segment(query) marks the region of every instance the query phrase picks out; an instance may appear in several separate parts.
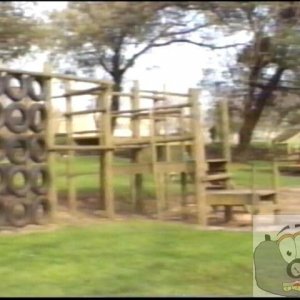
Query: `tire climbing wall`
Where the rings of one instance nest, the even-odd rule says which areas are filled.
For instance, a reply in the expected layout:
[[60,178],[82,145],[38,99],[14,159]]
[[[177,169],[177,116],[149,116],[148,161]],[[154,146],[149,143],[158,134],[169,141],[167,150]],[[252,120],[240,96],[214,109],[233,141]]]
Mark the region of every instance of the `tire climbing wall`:
[[50,179],[47,164],[47,152],[46,137],[47,111],[45,103],[46,93],[46,82],[44,77],[37,77],[20,74],[3,73],[0,77],[0,140],[1,148],[0,175],[1,179],[0,188],[0,226],[13,226],[22,227],[28,224],[41,224],[47,222],[49,216],[50,204],[47,197]]

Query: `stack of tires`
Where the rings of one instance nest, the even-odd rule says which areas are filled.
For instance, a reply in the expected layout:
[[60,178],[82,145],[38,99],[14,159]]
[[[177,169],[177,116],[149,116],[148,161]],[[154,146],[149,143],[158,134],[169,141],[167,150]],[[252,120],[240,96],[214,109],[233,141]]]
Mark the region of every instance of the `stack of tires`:
[[[47,112],[45,104],[46,90],[46,86],[43,78],[20,75],[21,74],[7,74],[0,77],[0,148],[1,152],[0,171],[0,225],[22,227],[28,224],[42,224],[48,221],[50,209],[50,204],[47,196],[50,180],[47,164],[47,147],[45,138],[45,134],[47,118]],[[13,86],[14,81],[19,83],[17,88]]]

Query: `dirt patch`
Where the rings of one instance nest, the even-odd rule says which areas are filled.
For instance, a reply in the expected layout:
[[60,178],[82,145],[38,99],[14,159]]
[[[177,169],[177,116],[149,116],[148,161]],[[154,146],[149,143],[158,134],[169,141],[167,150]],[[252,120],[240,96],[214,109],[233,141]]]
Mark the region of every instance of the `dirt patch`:
[[[61,198],[59,207],[55,223],[43,225],[28,225],[22,228],[4,227],[0,227],[0,234],[4,235],[19,234],[27,234],[37,232],[50,232],[66,226],[81,227],[106,223],[119,222],[126,222],[130,220],[139,220],[147,222],[161,222],[157,220],[156,209],[156,202],[152,199],[145,200],[144,214],[134,214],[133,207],[130,202],[119,199],[116,202],[116,209],[117,213],[114,220],[110,220],[106,218],[104,211],[99,210],[98,203],[98,197],[90,194],[87,195],[81,195],[78,200],[78,208],[76,213],[71,214],[67,206],[67,202],[65,198]],[[224,210],[220,207],[207,209],[209,227],[204,228],[196,224],[196,208],[189,198],[185,211],[181,210],[179,197],[174,197],[168,204],[169,208],[163,216],[164,220],[162,222],[184,224],[191,227],[201,230],[205,230],[248,231],[252,230],[252,216],[240,207],[234,208],[234,216],[232,222],[224,223]],[[279,193],[279,202],[284,208],[281,214],[300,214],[300,188],[298,189],[282,189]]]

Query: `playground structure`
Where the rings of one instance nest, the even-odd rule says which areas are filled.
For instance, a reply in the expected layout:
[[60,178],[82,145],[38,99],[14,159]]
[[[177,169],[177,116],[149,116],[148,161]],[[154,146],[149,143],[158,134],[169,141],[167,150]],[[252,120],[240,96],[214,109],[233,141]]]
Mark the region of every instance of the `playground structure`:
[[[274,189],[265,191],[255,190],[254,186],[249,190],[233,190],[230,185],[231,176],[228,172],[227,167],[230,158],[228,147],[224,147],[224,158],[216,159],[206,159],[201,117],[201,111],[199,103],[200,91],[196,89],[190,89],[186,94],[140,90],[136,83],[130,93],[114,92],[112,82],[82,78],[67,75],[53,74],[50,67],[46,67],[43,73],[19,71],[2,68],[0,71],[16,77],[29,76],[39,80],[42,92],[45,93],[45,104],[48,116],[46,121],[45,142],[48,152],[47,160],[49,173],[51,179],[48,183],[49,188],[47,193],[50,215],[54,221],[58,208],[57,181],[60,177],[55,172],[54,167],[56,163],[58,153],[67,153],[66,162],[67,195],[68,207],[72,213],[76,213],[78,206],[75,179],[79,176],[83,177],[94,173],[75,173],[73,167],[76,154],[91,151],[97,152],[100,164],[99,173],[99,195],[98,208],[107,217],[113,220],[116,215],[116,202],[114,198],[113,179],[114,175],[131,176],[131,195],[135,213],[144,213],[145,202],[142,197],[143,183],[143,177],[148,174],[152,175],[154,180],[156,211],[156,217],[161,220],[166,218],[169,204],[166,194],[167,174],[172,173],[180,174],[181,198],[182,215],[188,206],[193,205],[197,223],[203,226],[208,225],[208,211],[210,207],[224,206],[225,221],[231,220],[234,206],[250,207],[250,213],[256,213],[264,211],[278,213],[279,209],[277,194],[277,172],[275,164],[273,169],[274,179]],[[74,139],[76,134],[73,130],[74,116],[84,114],[98,114],[98,128],[93,134],[98,138],[98,145],[76,145]],[[64,99],[66,103],[66,145],[60,145],[56,143],[53,112],[53,99]],[[113,136],[112,120],[119,118],[129,118],[132,132],[132,137],[117,137]],[[97,100],[97,108],[78,111],[72,111],[72,104],[79,95],[94,95]],[[117,96],[126,97],[130,100],[130,109],[124,110],[112,110],[112,99]],[[121,165],[113,164],[115,154],[125,149],[130,152],[131,164]],[[179,128],[183,129],[172,135],[160,130],[167,123],[170,118],[179,123]],[[53,95],[51,88],[51,80],[59,80],[66,89],[62,95]],[[73,90],[70,82],[83,82],[94,84],[93,88],[82,90]],[[148,136],[140,136],[140,125],[143,120],[147,120],[150,130]],[[174,160],[170,154],[170,149],[175,146],[180,147],[182,156]],[[147,149],[151,151],[151,162],[142,162],[142,153]],[[179,99],[178,103],[165,105],[167,96]],[[193,193],[188,193],[188,176],[192,177]],[[153,103],[147,108],[142,108],[145,98]],[[223,118],[226,123],[226,109]],[[226,137],[226,127],[224,131]]]

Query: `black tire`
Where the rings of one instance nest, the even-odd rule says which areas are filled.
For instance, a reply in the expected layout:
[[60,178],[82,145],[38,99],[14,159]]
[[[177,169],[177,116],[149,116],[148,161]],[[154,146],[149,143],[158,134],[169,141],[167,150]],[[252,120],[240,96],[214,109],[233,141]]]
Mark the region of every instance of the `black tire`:
[[0,226],[2,226],[6,224],[6,213],[7,215],[6,207],[5,203],[7,203],[2,199],[1,198],[0,205]]
[[0,164],[0,195],[8,194],[7,193],[7,177],[6,175],[7,171],[10,166],[10,164]]
[[[0,130],[3,126],[5,121],[5,111],[3,106],[0,102]],[[0,84],[1,85],[1,82]],[[0,88],[1,90],[1,87]]]
[[[32,201],[32,214],[31,219],[32,223],[39,225],[43,225],[47,223],[48,223],[50,216],[51,210],[51,206],[49,201],[48,198],[44,197],[38,197]],[[39,216],[39,208],[41,207],[43,211],[42,216]]]
[[[23,137],[16,137],[11,138],[7,138],[5,144],[5,148],[7,157],[11,163],[16,164],[18,165],[23,164],[27,161],[29,157],[28,144],[27,138]],[[18,155],[18,149],[20,149],[20,147],[23,151],[23,155]]]
[[[49,187],[50,181],[50,175],[46,166],[36,166],[31,169],[31,174],[30,178],[31,184],[31,190],[36,194],[41,195],[45,195],[47,192]],[[38,184],[39,175],[40,176],[42,176],[42,184]]]
[[[44,130],[45,130],[46,126],[47,115],[47,111],[45,105],[37,103],[32,105],[31,105],[28,111],[29,127],[34,133],[39,133]],[[39,123],[35,122],[36,116],[36,115],[39,111],[41,115],[41,119]]]
[[[23,227],[28,224],[29,224],[31,220],[32,210],[32,206],[29,202],[24,199],[10,199],[10,200],[6,202],[6,218],[10,225],[17,227]],[[17,216],[14,212],[15,209],[17,205],[21,205],[24,209],[24,213],[21,218]]]
[[[45,100],[46,96],[46,82],[44,78],[42,77],[37,76],[35,77],[28,77],[27,80],[27,86],[28,96],[34,101],[41,101]],[[41,91],[40,93],[36,93],[36,92],[33,85],[35,83],[33,82],[37,82],[40,85]]]
[[1,75],[0,80],[0,94],[1,96],[4,92],[4,79]]
[[[7,186],[7,191],[12,194],[18,197],[25,197],[27,193],[30,189],[30,175],[27,169],[23,166],[13,166],[9,168],[8,167],[6,174],[5,173]],[[23,186],[19,187],[17,187],[14,183],[14,178],[16,174],[22,173],[25,182]]]
[[0,137],[0,161],[4,160],[6,157],[5,145],[6,143],[4,138],[2,137]]
[[[5,124],[10,131],[14,133],[22,133],[28,130],[28,113],[26,108],[23,104],[17,103],[12,103],[6,107],[4,111],[5,119]],[[22,119],[21,123],[16,120],[16,119],[12,117],[13,113],[17,110],[22,114]]]
[[34,136],[30,138],[28,142],[29,144],[29,149],[30,157],[34,162],[38,163],[45,162],[47,158],[47,146],[45,140],[42,136]]
[[[20,75],[7,75],[3,77],[4,83],[4,91],[7,96],[12,100],[16,102],[21,101],[27,94],[27,86],[26,79]],[[20,84],[20,89],[18,92],[14,90],[14,87],[12,87],[11,88],[10,83],[12,79],[16,79],[19,80]]]

